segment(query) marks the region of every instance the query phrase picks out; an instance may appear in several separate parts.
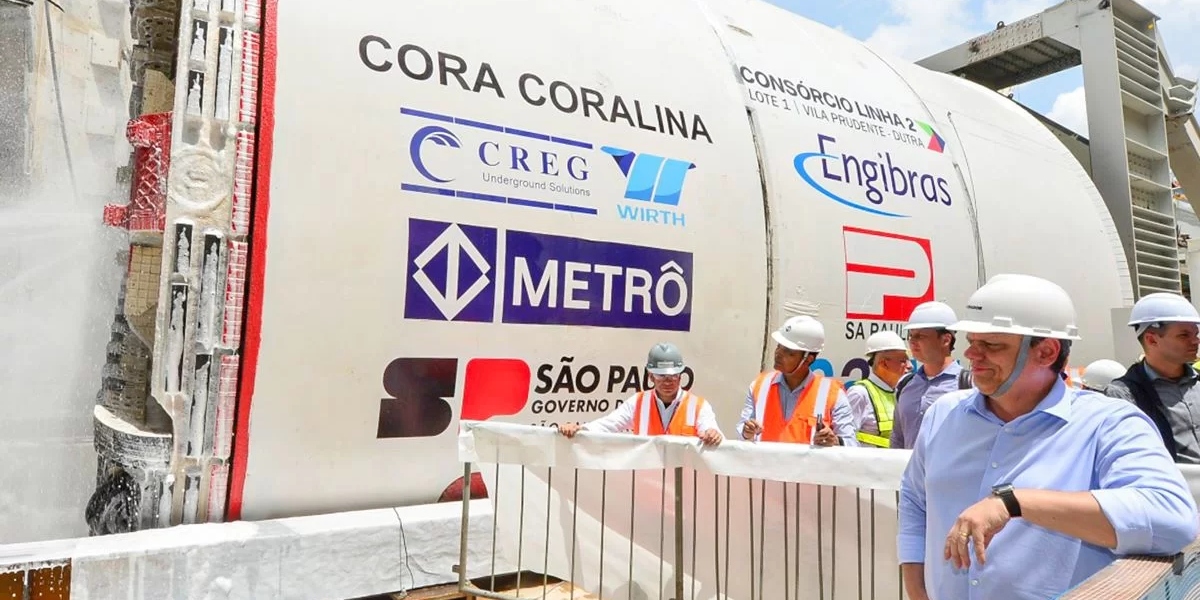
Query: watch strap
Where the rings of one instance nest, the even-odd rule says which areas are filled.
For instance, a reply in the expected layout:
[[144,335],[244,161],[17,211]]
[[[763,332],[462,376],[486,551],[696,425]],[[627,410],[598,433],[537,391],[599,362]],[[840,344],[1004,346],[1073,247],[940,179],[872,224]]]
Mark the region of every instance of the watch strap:
[[1021,507],[1014,493],[1014,488],[1010,485],[1004,485],[993,488],[993,495],[1001,499],[1005,505],[1010,517],[1015,518],[1021,517]]

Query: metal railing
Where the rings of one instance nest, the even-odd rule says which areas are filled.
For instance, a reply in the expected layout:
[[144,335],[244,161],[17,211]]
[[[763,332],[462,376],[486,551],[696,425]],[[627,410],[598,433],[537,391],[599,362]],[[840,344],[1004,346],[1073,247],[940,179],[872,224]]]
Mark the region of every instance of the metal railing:
[[[583,433],[568,442],[549,429],[489,423],[465,425],[462,443],[465,476],[478,464],[489,486],[496,513],[490,541],[518,570],[538,571],[517,584],[520,589],[562,579],[580,590],[563,597],[698,600],[718,598],[825,600],[903,597],[895,551],[898,481],[908,453],[885,453],[859,448],[813,448],[805,445],[725,443],[718,449],[704,449],[690,439]],[[494,599],[543,597],[531,589],[502,593],[468,581],[464,574],[459,582],[463,593]],[[465,551],[473,542],[464,532],[459,550]]]
[[[704,449],[694,439],[581,432],[573,441],[562,438],[553,429],[494,423],[464,423],[459,445],[466,478],[478,466],[488,485],[495,512],[490,540],[472,539],[464,530],[460,542],[460,572],[467,572],[466,548],[485,542],[518,572],[517,590],[499,592],[493,582],[507,572],[492,565],[475,565],[472,572],[491,571],[472,581],[460,575],[462,593],[499,600],[523,598],[569,599],[774,600],[904,599],[896,554],[898,486],[910,452],[856,448],[815,448],[805,445],[726,442],[716,449]],[[1174,558],[1124,558],[1062,597],[1074,600],[1183,600],[1200,579],[1200,546],[1195,545]],[[1200,469],[1181,468],[1194,486],[1200,479]],[[565,594],[560,584],[552,596],[544,586],[561,580],[569,583]],[[463,519],[471,514],[464,503]]]
[[[901,598],[895,554],[895,485],[908,457],[908,452],[727,443],[715,450],[701,449],[688,440],[593,434],[566,441],[549,429],[490,424],[467,424],[460,439],[461,455],[485,474],[492,498],[471,501],[465,508],[450,504],[369,510],[262,521],[180,526],[108,536],[0,546],[0,598],[123,598],[153,600],[219,597],[242,600],[348,598],[404,590],[418,598],[417,588],[459,580],[458,587],[474,597],[568,599],[683,598],[792,599]],[[1069,600],[1182,600],[1200,597],[1200,544],[1175,557],[1122,559],[1062,597]],[[1200,495],[1200,466],[1180,466],[1195,495]],[[446,555],[456,544],[467,552],[451,575],[454,559]],[[452,529],[463,514],[470,517],[457,541]]]

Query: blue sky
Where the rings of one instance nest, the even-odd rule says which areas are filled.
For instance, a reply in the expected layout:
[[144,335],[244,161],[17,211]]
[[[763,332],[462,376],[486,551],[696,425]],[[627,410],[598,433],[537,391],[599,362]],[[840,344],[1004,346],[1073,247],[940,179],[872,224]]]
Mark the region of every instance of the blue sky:
[[[920,59],[994,29],[998,20],[1011,23],[1057,4],[1059,0],[766,0],[771,3],[844,32],[871,45],[876,51],[911,60]],[[1138,0],[1161,18],[1159,26],[1172,65],[1178,74],[1193,78],[1200,74],[1200,0]],[[1081,69],[1075,68],[1019,87],[1014,92],[1016,99],[1068,127],[1086,135],[1086,119]]]

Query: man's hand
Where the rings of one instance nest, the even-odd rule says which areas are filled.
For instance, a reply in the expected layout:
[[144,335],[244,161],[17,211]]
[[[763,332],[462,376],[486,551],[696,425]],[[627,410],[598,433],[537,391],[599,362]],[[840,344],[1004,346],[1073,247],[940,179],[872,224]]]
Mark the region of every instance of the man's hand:
[[754,419],[750,419],[743,424],[742,433],[743,440],[749,440],[754,438],[754,437],[762,432],[762,427]]
[[955,567],[960,569],[970,567],[971,559],[967,541],[973,542],[975,554],[980,566],[986,563],[986,548],[996,534],[1000,532],[1011,519],[1003,501],[996,497],[990,496],[965,509],[959,516],[947,536],[944,548],[944,559],[950,560]]
[[581,430],[581,425],[578,423],[564,423],[558,427],[558,432],[568,438],[573,438],[577,432]]
[[699,438],[705,446],[718,446],[723,441],[723,437],[719,431],[715,429],[709,429],[702,432],[699,436]]
[[821,446],[834,446],[840,443],[839,439],[831,428],[818,416],[817,431],[812,443]]

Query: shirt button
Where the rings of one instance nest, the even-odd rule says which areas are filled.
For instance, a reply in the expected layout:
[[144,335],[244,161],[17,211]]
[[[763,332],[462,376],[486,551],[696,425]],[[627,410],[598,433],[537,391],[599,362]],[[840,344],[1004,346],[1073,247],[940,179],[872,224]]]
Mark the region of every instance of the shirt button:
[[992,468],[998,468],[998,463],[996,462],[992,462],[991,465]]
[[971,580],[971,585],[974,586],[978,586],[979,582],[979,580],[978,579],[975,579]]

